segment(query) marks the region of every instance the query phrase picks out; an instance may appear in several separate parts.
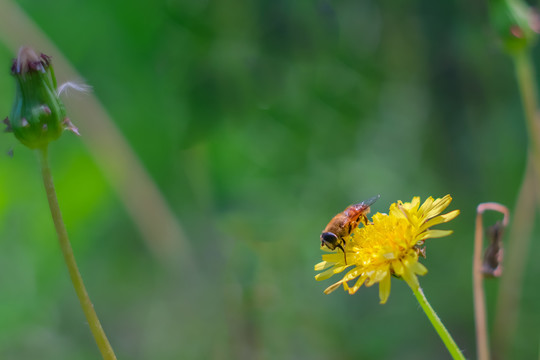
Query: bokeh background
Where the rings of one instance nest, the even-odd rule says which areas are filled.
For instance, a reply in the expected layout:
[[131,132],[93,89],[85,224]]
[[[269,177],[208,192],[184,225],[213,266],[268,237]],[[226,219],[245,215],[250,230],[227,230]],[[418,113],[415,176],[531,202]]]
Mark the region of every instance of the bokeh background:
[[[405,283],[394,279],[388,303],[380,306],[377,287],[363,288],[353,297],[339,291],[324,296],[323,291],[331,282],[315,282],[313,266],[320,261],[319,234],[330,218],[349,204],[382,194],[371,210],[385,212],[394,200],[450,194],[455,198],[449,209],[461,209],[462,215],[444,227],[456,230],[452,237],[429,240],[425,264],[430,272],[420,280],[428,298],[468,358],[475,358],[471,273],[475,208],[479,202],[496,201],[513,207],[525,168],[527,136],[512,65],[490,28],[486,2],[413,0],[404,2],[367,0],[257,1],[207,0],[134,1],[119,0],[43,1],[22,0],[17,3],[70,60],[99,99],[166,200],[190,246],[161,257],[158,239],[145,239],[96,159],[80,139],[68,133],[51,146],[51,160],[60,202],[77,259],[90,295],[119,359],[444,359],[450,357]],[[15,156],[0,155],[0,359],[96,359],[100,357],[78,303],[60,253],[42,186],[36,156],[5,134],[0,139],[2,155],[12,148]],[[513,359],[537,358],[540,327],[539,241],[533,241],[526,267],[518,328],[513,345]],[[0,114],[9,115],[15,86],[8,70],[15,52],[0,43]],[[497,282],[486,283],[488,308],[492,322]],[[83,130],[91,125],[72,120]],[[85,95],[70,95],[83,103]],[[54,70],[62,78],[62,67]]]

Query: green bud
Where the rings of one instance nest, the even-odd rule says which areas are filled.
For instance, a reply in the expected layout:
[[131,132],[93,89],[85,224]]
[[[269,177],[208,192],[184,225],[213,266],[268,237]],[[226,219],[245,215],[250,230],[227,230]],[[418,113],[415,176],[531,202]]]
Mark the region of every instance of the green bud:
[[490,0],[490,15],[492,24],[499,35],[505,48],[509,53],[514,54],[523,51],[534,44],[540,31],[540,21],[538,13],[526,3],[519,0]]
[[43,54],[37,55],[30,47],[22,47],[12,65],[11,72],[16,80],[16,96],[10,116],[3,121],[7,126],[6,131],[12,131],[19,141],[30,148],[45,148],[49,142],[58,139],[65,129],[78,133],[67,117],[64,105],[60,99],[57,89],[55,76],[50,57]]

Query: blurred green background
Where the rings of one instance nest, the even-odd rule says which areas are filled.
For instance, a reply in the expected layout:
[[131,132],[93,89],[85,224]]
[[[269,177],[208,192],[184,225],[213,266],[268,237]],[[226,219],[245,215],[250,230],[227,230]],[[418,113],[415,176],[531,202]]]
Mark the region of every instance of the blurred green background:
[[[385,212],[392,201],[449,194],[455,198],[449,209],[461,209],[462,215],[444,227],[456,230],[452,237],[429,240],[425,264],[430,272],[420,280],[426,295],[468,358],[475,358],[471,273],[475,208],[479,202],[496,201],[512,207],[524,172],[527,137],[511,61],[502,51],[488,23],[487,3],[466,1],[274,0],[240,1],[224,0],[128,1],[122,0],[42,1],[21,0],[17,2],[74,65],[108,111],[166,199],[192,247],[192,268],[156,256],[149,248],[117,195],[81,140],[68,133],[51,146],[51,160],[61,207],[86,286],[119,359],[444,359],[450,357],[405,283],[394,279],[388,304],[380,306],[377,287],[363,288],[352,297],[340,290],[326,296],[322,292],[332,281],[315,282],[313,266],[320,261],[319,234],[331,217],[348,205],[381,194],[372,211]],[[41,182],[35,154],[15,143],[10,134],[1,136],[0,151],[14,148],[15,157],[0,156],[0,353],[2,359],[98,359],[99,354],[78,303],[60,253]],[[537,358],[540,317],[538,283],[540,242],[533,241],[527,265],[518,331],[513,347],[513,359]],[[0,44],[0,114],[9,115],[15,86],[8,70],[15,54]],[[486,284],[491,323],[498,284]]]

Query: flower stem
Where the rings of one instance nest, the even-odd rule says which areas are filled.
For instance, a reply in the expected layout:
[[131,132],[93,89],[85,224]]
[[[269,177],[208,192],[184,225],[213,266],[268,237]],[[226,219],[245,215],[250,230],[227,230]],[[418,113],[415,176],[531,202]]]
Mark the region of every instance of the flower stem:
[[505,264],[505,272],[501,279],[498,293],[497,306],[493,334],[493,353],[495,358],[505,358],[508,350],[513,342],[514,334],[517,327],[519,311],[519,304],[522,288],[525,268],[528,261],[532,230],[535,218],[535,212],[534,199],[536,198],[536,206],[540,206],[539,182],[540,178],[540,128],[538,114],[538,93],[535,69],[529,49],[524,50],[512,55],[515,68],[517,82],[523,106],[529,141],[528,161],[524,177],[515,207],[515,220],[510,230],[508,249],[509,255]]
[[477,210],[473,264],[473,287],[476,331],[477,353],[478,360],[489,360],[490,356],[487,326],[487,322],[485,298],[483,283],[482,262],[483,239],[484,230],[482,220],[482,212]]
[[535,206],[538,196],[534,167],[529,159],[514,210],[512,225],[508,236],[507,251],[508,256],[505,260],[504,272],[500,279],[492,338],[493,355],[495,359],[503,359],[508,358],[508,350],[514,340],[517,326],[523,282],[523,276],[529,256],[529,251],[535,219]]
[[502,226],[505,227],[509,224],[509,210],[503,205],[496,203],[482,203],[477,206],[477,211],[475,233],[475,239],[473,262],[473,287],[476,331],[477,347],[477,356],[478,360],[488,360],[491,358],[488,338],[487,313],[486,309],[484,288],[483,284],[484,276],[482,258],[484,239],[483,213],[488,210],[500,212],[504,215]]
[[117,360],[114,352],[106,336],[84,285],[83,280],[78,269],[65,225],[63,221],[56,194],[48,160],[48,149],[45,147],[38,150],[40,158],[41,171],[51,213],[65,262],[68,268],[72,282],[89,325],[98,347],[104,360]]
[[436,313],[430,305],[425,296],[420,286],[412,286],[409,284],[419,303],[443,342],[454,359],[466,360],[455,342]]
[[532,158],[536,170],[536,174],[540,176],[540,125],[538,119],[538,107],[537,98],[538,92],[535,81],[536,75],[530,52],[527,49],[518,53],[513,56],[517,80],[521,96],[529,139],[529,145],[532,152]]

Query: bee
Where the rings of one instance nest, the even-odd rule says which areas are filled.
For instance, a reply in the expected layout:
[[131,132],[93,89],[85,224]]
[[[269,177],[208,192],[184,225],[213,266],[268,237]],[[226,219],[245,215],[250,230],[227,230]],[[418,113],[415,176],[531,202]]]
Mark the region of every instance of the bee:
[[367,215],[370,210],[370,206],[380,198],[380,194],[362,202],[349,206],[342,212],[333,217],[323,231],[320,237],[321,241],[321,246],[325,246],[331,250],[338,248],[341,249],[345,257],[345,264],[347,264],[345,251],[344,248],[345,238],[351,234],[355,228],[357,228],[360,222],[367,226]]

